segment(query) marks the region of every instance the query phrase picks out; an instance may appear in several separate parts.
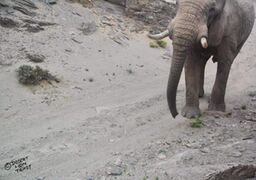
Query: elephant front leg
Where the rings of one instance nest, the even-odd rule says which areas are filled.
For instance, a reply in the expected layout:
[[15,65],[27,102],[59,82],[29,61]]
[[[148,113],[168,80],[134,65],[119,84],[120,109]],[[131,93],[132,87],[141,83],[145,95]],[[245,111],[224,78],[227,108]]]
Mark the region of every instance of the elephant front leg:
[[216,58],[218,62],[216,79],[213,87],[208,108],[209,110],[216,111],[222,111],[224,112],[226,108],[225,103],[225,95],[227,83],[231,67],[232,64],[234,60],[242,46],[242,44],[236,48],[235,44],[236,45],[235,41],[232,41],[232,39],[229,39],[229,41],[227,40],[220,46],[217,53]]
[[210,102],[208,108],[209,110],[216,111],[222,111],[224,112],[226,107],[225,106],[225,94],[227,82],[231,66],[232,62],[233,61],[227,61],[225,62],[218,62],[217,73],[216,78],[213,89],[211,95]]
[[186,62],[185,67],[185,71],[186,91],[186,104],[184,108],[182,110],[182,114],[184,117],[191,118],[198,116],[201,114],[199,107],[199,86],[200,72],[201,66],[200,68],[200,63],[197,63],[197,61],[188,59]]
[[204,83],[205,73],[205,69],[206,63],[208,59],[203,61],[200,63],[200,70],[199,85],[199,96],[200,98],[204,96]]

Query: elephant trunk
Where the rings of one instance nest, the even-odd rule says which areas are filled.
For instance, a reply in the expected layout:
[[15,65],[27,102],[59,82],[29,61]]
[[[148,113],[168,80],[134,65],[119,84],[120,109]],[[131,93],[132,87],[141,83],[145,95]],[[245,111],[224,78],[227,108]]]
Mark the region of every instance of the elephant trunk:
[[187,53],[188,51],[196,40],[198,33],[198,29],[195,25],[195,23],[193,23],[185,21],[178,21],[177,19],[177,23],[175,25],[173,36],[173,55],[172,60],[167,89],[167,99],[169,108],[173,117],[175,118],[178,114],[176,106],[176,97],[177,89],[182,71],[186,59]]
[[184,64],[186,56],[186,52],[183,51],[185,50],[178,50],[178,48],[177,47],[174,51],[173,57],[172,59],[171,70],[170,70],[168,83],[167,90],[167,99],[169,108],[173,117],[175,118],[178,114],[176,106],[176,97],[177,89],[182,71]]

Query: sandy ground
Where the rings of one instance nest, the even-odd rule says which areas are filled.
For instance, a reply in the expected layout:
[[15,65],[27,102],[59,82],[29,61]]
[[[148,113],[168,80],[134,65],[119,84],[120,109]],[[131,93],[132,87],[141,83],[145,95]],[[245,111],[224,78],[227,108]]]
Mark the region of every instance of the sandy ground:
[[[37,18],[44,21],[56,22],[57,25],[44,27],[44,30],[37,33],[26,32],[23,27],[9,28],[0,27],[0,61],[0,116],[0,180],[40,180],[99,179],[142,180],[146,179],[155,180],[195,180],[204,179],[210,174],[238,164],[256,164],[256,50],[256,28],[252,33],[233,65],[228,84],[226,100],[228,109],[226,113],[206,112],[207,100],[213,84],[216,70],[216,64],[208,63],[205,83],[206,97],[201,100],[203,128],[190,128],[190,120],[178,116],[175,120],[171,117],[167,105],[165,94],[170,65],[170,61],[165,55],[170,53],[171,46],[169,40],[167,49],[153,49],[149,47],[149,40],[144,33],[132,33],[136,27],[133,21],[123,16],[122,10],[109,4],[103,3],[102,7],[87,9],[77,4],[72,4],[58,0],[58,4],[50,7],[41,5]],[[16,69],[23,64],[38,65],[49,70],[53,74],[60,78],[61,82],[50,84],[44,83],[36,87],[27,87],[18,83]],[[5,164],[23,157],[27,157],[26,161],[27,165],[31,164],[31,169],[17,173],[14,166],[8,170],[4,169]],[[96,22],[97,31],[92,34],[84,35],[80,29],[81,25]],[[31,63],[25,55],[29,53],[41,54],[46,57],[45,61],[39,64]],[[179,111],[184,104],[184,77],[182,77],[178,94],[178,105]]]

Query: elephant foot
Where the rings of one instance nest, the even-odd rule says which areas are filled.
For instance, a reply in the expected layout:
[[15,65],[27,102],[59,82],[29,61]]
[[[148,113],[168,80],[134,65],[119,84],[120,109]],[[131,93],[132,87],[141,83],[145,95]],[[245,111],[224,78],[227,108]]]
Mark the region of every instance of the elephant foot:
[[182,110],[182,114],[181,112],[182,116],[183,116],[187,118],[193,118],[201,115],[200,109],[197,107],[189,106],[185,106]]
[[200,89],[199,92],[199,98],[202,98],[204,95],[204,89]]
[[208,108],[209,111],[218,111],[225,112],[226,107],[225,104],[225,103],[218,104],[210,102]]

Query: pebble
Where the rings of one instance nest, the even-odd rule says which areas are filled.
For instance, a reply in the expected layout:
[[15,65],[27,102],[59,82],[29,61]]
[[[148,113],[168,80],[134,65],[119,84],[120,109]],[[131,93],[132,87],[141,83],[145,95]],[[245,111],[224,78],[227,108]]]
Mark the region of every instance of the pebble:
[[209,153],[210,151],[210,149],[208,148],[204,148],[199,150],[203,153]]
[[252,117],[248,115],[246,115],[245,118],[247,120],[252,120]]
[[109,175],[115,176],[119,176],[122,175],[123,171],[122,173],[122,168],[118,166],[114,165],[113,165],[109,167],[108,166],[106,173]]
[[217,113],[216,115],[215,113],[214,118],[219,119],[220,117]]
[[72,52],[72,49],[68,49],[70,48],[64,50],[67,52]]
[[121,166],[122,164],[122,162],[121,157],[118,157],[115,162],[114,164],[117,166]]
[[44,177],[37,177],[36,180],[44,180],[46,178]]
[[37,63],[43,62],[45,60],[45,56],[44,55],[36,54],[27,54],[26,57],[31,61]]
[[241,157],[242,155],[242,153],[238,151],[235,151],[231,152],[230,156],[235,157]]
[[167,156],[163,153],[161,153],[158,155],[158,159],[162,159],[160,160],[166,159]]
[[87,23],[82,23],[80,28],[78,29],[81,30],[84,35],[90,35],[94,33],[95,31],[96,33],[97,27],[95,22],[85,22]]
[[116,141],[114,139],[110,139],[109,142],[112,143]]

